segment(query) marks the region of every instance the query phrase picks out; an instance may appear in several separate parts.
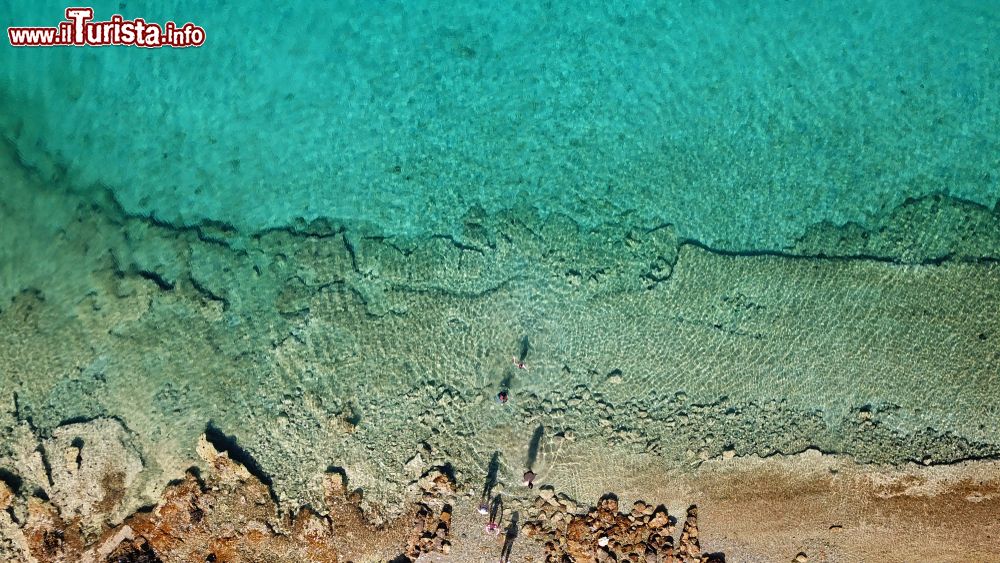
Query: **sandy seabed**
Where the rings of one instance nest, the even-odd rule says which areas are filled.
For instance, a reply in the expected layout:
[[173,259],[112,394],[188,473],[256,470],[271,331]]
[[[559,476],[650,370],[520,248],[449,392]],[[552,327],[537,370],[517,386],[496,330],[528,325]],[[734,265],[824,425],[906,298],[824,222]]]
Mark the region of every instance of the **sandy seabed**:
[[[368,227],[317,221],[247,235],[221,223],[181,228],[124,213],[106,190],[79,193],[46,184],[8,154],[3,164],[0,362],[3,367],[0,461],[0,555],[14,561],[273,561],[496,560],[509,540],[511,560],[602,560],[609,553],[685,561],[723,557],[733,561],[998,560],[996,435],[999,393],[1000,225],[997,210],[938,196],[908,202],[885,217],[877,230],[816,224],[792,248],[743,253],[722,252],[677,236],[670,225],[609,224],[586,230],[565,217],[517,207],[497,216],[470,209],[460,232],[408,238],[386,237]],[[485,483],[504,500],[499,535],[489,535],[478,509]],[[531,468],[537,488],[524,488],[521,475]],[[511,395],[505,406],[493,400],[502,388]]]

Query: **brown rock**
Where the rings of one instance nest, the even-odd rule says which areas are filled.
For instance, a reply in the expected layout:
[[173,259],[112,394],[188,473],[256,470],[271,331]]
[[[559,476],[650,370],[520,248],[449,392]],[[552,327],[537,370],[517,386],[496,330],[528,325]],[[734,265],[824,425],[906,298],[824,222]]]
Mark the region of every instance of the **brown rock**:
[[648,527],[655,529],[663,528],[669,524],[669,515],[665,507],[661,507],[657,508],[653,515],[652,519],[648,523]]
[[141,538],[134,540],[120,542],[117,546],[104,560],[110,562],[118,562],[161,563],[161,559],[154,552],[148,542]]
[[75,555],[83,550],[84,542],[77,522],[65,522],[60,516],[57,509],[49,502],[33,496],[28,499],[27,521],[22,529],[32,556],[41,561],[64,561],[76,559]]
[[696,559],[700,559],[700,543],[698,538],[697,519],[697,506],[693,505],[688,508],[687,515],[677,547],[678,554],[685,557]]
[[0,480],[0,510],[6,510],[10,505],[13,499],[13,493],[7,484]]
[[606,513],[616,513],[618,509],[618,501],[616,497],[609,497],[601,500],[599,506],[599,510]]

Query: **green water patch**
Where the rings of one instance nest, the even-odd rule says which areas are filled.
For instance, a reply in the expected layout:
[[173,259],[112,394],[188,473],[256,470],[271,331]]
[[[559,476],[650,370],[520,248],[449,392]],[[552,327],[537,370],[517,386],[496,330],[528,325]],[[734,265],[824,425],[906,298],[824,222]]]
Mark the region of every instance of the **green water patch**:
[[[207,30],[206,45],[188,49],[82,48],[0,49],[1,132],[45,179],[70,178],[74,187],[108,186],[125,211],[181,227],[219,220],[247,234],[325,218],[338,223],[374,225],[381,235],[456,234],[470,208],[494,214],[524,202],[544,216],[560,214],[589,229],[632,212],[641,225],[672,223],[680,237],[729,251],[779,250],[792,246],[811,225],[856,223],[867,229],[905,200],[940,193],[993,208],[1000,193],[998,170],[997,6],[980,2],[832,1],[818,7],[779,2],[657,5],[641,2],[520,3],[514,6],[405,2],[265,3],[254,0],[222,7],[181,0],[147,5],[110,0],[93,3],[98,20],[116,13],[149,21],[193,21]],[[55,25],[66,7],[52,2],[5,2],[1,18],[15,25]]]

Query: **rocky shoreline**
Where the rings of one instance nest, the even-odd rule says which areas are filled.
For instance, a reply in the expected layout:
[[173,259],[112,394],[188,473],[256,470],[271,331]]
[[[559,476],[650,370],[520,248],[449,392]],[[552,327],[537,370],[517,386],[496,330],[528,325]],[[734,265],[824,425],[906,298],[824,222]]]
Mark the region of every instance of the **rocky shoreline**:
[[55,438],[41,441],[22,458],[24,476],[40,471],[41,484],[4,472],[0,481],[0,556],[6,561],[30,563],[287,562],[465,561],[554,562],[640,561],[645,562],[799,561],[882,560],[988,561],[997,556],[994,540],[1000,526],[990,515],[1000,508],[1000,463],[970,462],[946,467],[878,468],[815,452],[781,459],[732,459],[708,463],[689,477],[646,475],[652,496],[667,490],[672,507],[697,500],[674,516],[665,505],[638,499],[623,509],[617,496],[608,492],[591,507],[545,483],[534,490],[523,487],[507,488],[496,495],[499,510],[488,517],[475,510],[478,484],[457,478],[451,465],[422,468],[411,494],[394,518],[372,523],[361,506],[365,491],[354,487],[347,472],[335,467],[324,474],[322,503],[283,510],[275,501],[274,492],[244,465],[203,435],[196,448],[202,462],[168,485],[152,504],[133,509],[126,492],[135,485],[134,460],[126,454],[121,426],[108,418],[62,426]]
[[[651,532],[641,540],[661,503],[677,516],[697,504],[703,554],[723,552],[737,560],[824,560],[822,554],[923,553],[917,529],[943,554],[991,554],[982,538],[998,537],[983,514],[995,507],[997,322],[998,211],[940,196],[912,201],[887,216],[879,229],[820,224],[794,248],[725,253],[678,237],[670,225],[615,223],[585,229],[568,218],[518,206],[496,216],[470,209],[458,232],[396,238],[323,220],[248,235],[214,222],[186,228],[125,214],[105,189],[81,192],[41,184],[30,169],[5,159],[0,194],[4,265],[0,306],[0,375],[6,395],[0,398],[0,451],[5,547],[13,557],[34,553],[111,555],[118,547],[163,558],[187,543],[151,531],[171,521],[150,517],[168,499],[205,498],[216,458],[197,447],[200,435],[248,474],[248,498],[260,499],[254,534],[273,539],[275,553],[307,548],[293,536],[297,517],[343,560],[419,555],[425,559],[494,560],[508,536],[484,536],[475,491],[497,458],[498,489],[520,519],[513,557],[555,557],[595,546],[644,557]],[[421,479],[434,468],[444,468],[455,488],[455,502],[422,504]],[[872,539],[861,520],[873,504],[881,507],[891,542]],[[596,537],[586,504],[622,532]],[[632,508],[622,519],[598,499],[611,491]],[[515,483],[527,467],[536,473],[539,488],[529,493]],[[329,494],[332,471],[347,484],[346,501]],[[923,510],[948,523],[942,528],[912,519]],[[324,520],[338,502],[346,509],[338,520]],[[971,227],[947,230],[942,216]],[[419,516],[418,532],[397,522]],[[669,535],[679,556],[683,530]],[[243,502],[219,496],[217,506]],[[658,557],[666,543],[652,541]]]
[[[0,482],[0,554],[9,562],[153,563],[166,562],[286,561],[289,562],[392,561],[401,563],[437,554],[447,556],[458,539],[452,531],[456,503],[462,500],[450,468],[427,468],[417,482],[418,492],[400,516],[377,527],[364,516],[360,504],[363,491],[350,489],[343,471],[331,471],[324,478],[324,500],[321,506],[279,511],[272,490],[227,452],[219,452],[205,435],[196,448],[207,468],[204,473],[195,467],[166,488],[155,506],[144,506],[129,514],[122,513],[129,504],[124,494],[135,481],[134,463],[122,455],[121,427],[113,420],[103,419],[66,426],[59,434],[75,436],[69,446],[49,443],[27,455],[46,472],[44,484],[30,493],[24,483]],[[509,559],[515,541],[543,544],[545,562],[633,560],[685,563],[725,561],[721,554],[701,556],[695,507],[690,508],[675,547],[675,520],[662,505],[656,508],[637,501],[630,514],[618,512],[618,498],[609,494],[587,513],[562,493],[557,498],[550,485],[539,490],[531,505],[524,498],[511,497],[510,506],[493,517],[507,529],[503,533],[485,533],[466,543],[482,543],[481,549],[487,553],[493,537],[502,538],[499,553],[508,553],[506,561],[523,560],[523,552],[537,554],[539,546],[517,546],[520,558]],[[59,454],[58,465],[51,466],[44,456]]]

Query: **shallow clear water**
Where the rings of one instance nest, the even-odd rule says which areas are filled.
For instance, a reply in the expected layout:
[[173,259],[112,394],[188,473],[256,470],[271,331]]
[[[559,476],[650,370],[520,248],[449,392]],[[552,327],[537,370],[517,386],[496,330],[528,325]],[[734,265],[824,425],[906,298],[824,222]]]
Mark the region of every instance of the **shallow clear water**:
[[[206,29],[207,43],[194,49],[0,47],[0,131],[5,141],[0,292],[4,393],[18,393],[16,414],[44,432],[66,421],[113,415],[152,453],[149,482],[165,482],[189,463],[196,438],[209,422],[240,440],[289,499],[311,498],[314,474],[335,463],[383,501],[402,493],[404,463],[426,443],[426,461],[450,462],[474,476],[495,448],[515,474],[536,425],[579,438],[543,474],[582,493],[609,487],[617,476],[581,481],[573,464],[603,464],[614,452],[676,467],[727,452],[764,455],[816,447],[871,461],[945,462],[1000,454],[998,322],[1000,235],[1000,10],[993,2],[777,2],[519,3],[375,2],[171,2],[94,2],[96,15],[196,23]],[[14,1],[0,5],[0,23],[55,26],[64,4]],[[491,400],[505,386],[516,399],[506,411]],[[524,355],[532,370],[513,370],[511,357]]]

